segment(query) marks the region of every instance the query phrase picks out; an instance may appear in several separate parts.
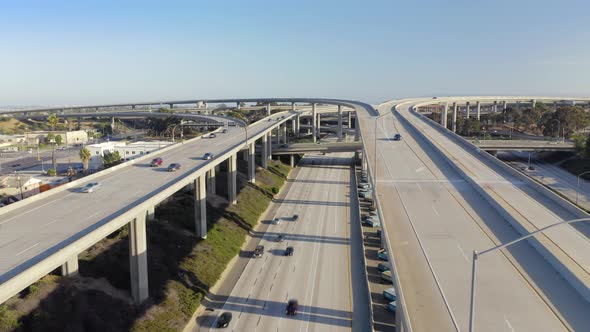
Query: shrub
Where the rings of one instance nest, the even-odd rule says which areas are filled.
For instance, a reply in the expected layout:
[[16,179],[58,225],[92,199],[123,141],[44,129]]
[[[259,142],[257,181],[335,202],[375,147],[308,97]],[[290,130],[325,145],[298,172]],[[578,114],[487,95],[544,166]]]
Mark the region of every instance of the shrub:
[[19,323],[17,318],[15,312],[10,310],[5,304],[1,304],[0,307],[0,331],[10,331],[15,330],[19,327]]
[[279,191],[279,189],[275,186],[274,185],[271,189],[271,190],[273,194],[277,194]]
[[47,174],[50,176],[55,176],[57,173],[55,169],[52,168],[47,170]]

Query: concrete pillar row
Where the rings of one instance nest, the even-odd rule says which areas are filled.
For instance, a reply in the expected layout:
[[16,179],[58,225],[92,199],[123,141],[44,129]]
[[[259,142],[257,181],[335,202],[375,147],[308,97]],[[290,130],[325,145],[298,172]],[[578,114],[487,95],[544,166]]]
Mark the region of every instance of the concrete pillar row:
[[343,130],[342,125],[343,127],[342,118],[342,106],[340,105],[338,105],[338,130],[337,128],[338,141],[341,141],[343,138]]
[[502,104],[503,102],[503,109],[504,111],[507,107],[507,101],[503,101]]
[[255,143],[253,142],[248,145],[248,151],[247,149],[248,159],[248,178],[249,182],[254,183],[255,183],[256,166],[255,163]]
[[195,227],[195,231],[196,235],[202,239],[207,239],[207,222],[206,199],[207,195],[206,188],[206,180],[202,175],[194,180],[194,209]]
[[448,109],[448,103],[447,101],[444,105],[443,112],[442,110],[440,123],[443,127],[447,128]]
[[267,135],[268,135],[268,144],[267,142],[268,153],[267,155],[268,159],[272,159],[272,131],[273,130],[269,131]]
[[281,126],[280,124],[275,128],[276,130],[276,143],[277,145],[281,143],[281,134],[280,136],[281,130]]
[[146,225],[146,212],[140,214],[129,223],[129,249],[130,267],[131,291],[132,297],[135,303],[139,304],[148,298],[149,294],[148,281],[147,248]]
[[453,103],[453,108],[452,125],[452,131],[455,132],[456,132],[457,126],[457,116],[458,106],[456,102]]
[[352,113],[350,110],[348,113],[348,127],[349,129],[352,128]]
[[320,137],[321,133],[321,115],[319,112],[317,115],[317,134],[318,138]]
[[267,139],[268,137],[265,133],[261,138],[261,166],[265,169],[269,168],[268,167],[268,149],[267,145],[268,143]]
[[282,132],[283,144],[287,144],[287,123],[284,123],[282,127]]
[[216,167],[212,167],[206,174],[207,174],[207,187],[208,191],[212,194],[216,194]]
[[477,101],[476,104],[476,117],[478,121],[480,121],[481,111],[481,105],[480,101]]
[[63,264],[61,268],[62,276],[74,276],[78,274],[79,273],[78,256],[77,254],[72,256]]
[[237,167],[236,163],[237,159],[237,155],[233,153],[228,159],[228,198],[229,204],[235,204],[237,201]]
[[312,132],[313,140],[314,144],[316,142],[317,130],[317,114],[316,105],[314,102],[312,105]]
[[470,117],[470,103],[468,102],[466,102],[466,119],[469,119]]
[[146,212],[146,219],[147,221],[151,221],[155,220],[155,206],[153,206],[149,208],[148,209]]
[[269,102],[267,105],[267,116],[270,116],[271,114],[271,105]]

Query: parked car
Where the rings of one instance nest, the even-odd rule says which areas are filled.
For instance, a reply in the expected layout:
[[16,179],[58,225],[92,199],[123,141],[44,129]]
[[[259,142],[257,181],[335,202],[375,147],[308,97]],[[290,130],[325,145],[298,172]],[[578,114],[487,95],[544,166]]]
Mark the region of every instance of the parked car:
[[223,312],[219,317],[217,321],[217,328],[224,328],[228,326],[231,321],[232,317],[232,314],[229,312]]
[[179,170],[181,167],[182,166],[178,163],[173,163],[169,165],[167,169],[168,172],[173,172]]
[[86,193],[91,193],[101,188],[101,184],[97,182],[92,182],[94,183],[89,183],[85,185],[85,186],[81,188],[81,192]]
[[363,189],[369,189],[370,187],[371,186],[367,183],[360,183],[359,185],[358,183],[358,188]]
[[209,138],[216,138],[216,134],[214,133],[210,133],[209,136]]
[[279,225],[281,222],[280,218],[275,218],[272,220],[272,224],[275,225]]
[[210,160],[214,158],[212,157],[214,157],[212,153],[205,153],[203,156],[203,160]]
[[367,219],[365,222],[366,225],[370,227],[380,227],[380,221],[379,221],[375,219]]
[[388,271],[384,271],[380,273],[380,276],[381,280],[387,283],[391,283],[393,282],[392,279],[391,271],[389,269]]
[[232,126],[232,127],[236,126],[236,123],[234,122],[228,122],[228,126]]
[[380,249],[377,254],[377,255],[379,259],[384,261],[388,261],[388,255],[386,250],[384,249]]
[[394,141],[400,141],[401,139],[401,135],[399,134],[395,134],[393,138]]
[[158,167],[162,165],[163,161],[163,159],[161,158],[156,158],[152,160],[150,164],[151,167]]
[[396,301],[397,295],[395,290],[393,287],[383,291],[383,295],[386,300],[391,301]]
[[377,232],[376,233],[378,237],[381,237],[382,232],[381,229],[377,229]]
[[264,253],[264,246],[262,245],[258,245],[255,249],[254,251],[253,258],[261,258]]
[[293,256],[294,250],[295,249],[291,246],[290,246],[286,248],[284,255],[287,256]]
[[295,299],[291,299],[290,301],[289,299],[286,309],[286,314],[289,315],[293,316],[297,314],[298,306],[298,301]]
[[388,271],[390,270],[389,266],[383,263],[379,263],[377,267],[377,269],[379,272],[383,272]]
[[396,301],[393,301],[391,302],[386,305],[385,306],[387,310],[395,313],[396,311]]

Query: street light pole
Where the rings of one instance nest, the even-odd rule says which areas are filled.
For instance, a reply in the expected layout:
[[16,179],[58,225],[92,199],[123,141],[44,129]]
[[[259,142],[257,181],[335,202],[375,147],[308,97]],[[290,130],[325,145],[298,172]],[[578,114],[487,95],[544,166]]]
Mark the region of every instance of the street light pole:
[[546,226],[535,231],[527,234],[516,239],[503,244],[498,245],[480,252],[473,250],[472,263],[471,289],[470,289],[469,332],[474,332],[475,308],[475,295],[476,275],[477,259],[481,256],[490,252],[502,249],[526,239],[546,230],[563,224],[568,224],[576,222],[584,221],[586,222],[590,221],[590,218],[581,218],[579,219],[575,219],[562,221]]
[[590,173],[590,171],[585,171],[577,176],[576,196],[576,205],[578,205],[579,190],[580,180],[581,176],[586,174],[589,173]]

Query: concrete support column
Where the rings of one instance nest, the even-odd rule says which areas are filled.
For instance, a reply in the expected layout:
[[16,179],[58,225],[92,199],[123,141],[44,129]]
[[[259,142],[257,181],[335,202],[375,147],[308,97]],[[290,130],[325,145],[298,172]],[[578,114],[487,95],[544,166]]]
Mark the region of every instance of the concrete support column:
[[237,182],[236,184],[237,176],[237,169],[236,165],[237,157],[235,153],[228,158],[228,180],[227,178],[228,186],[228,200],[230,204],[235,204],[237,201],[236,196],[237,198]]
[[151,206],[147,211],[146,214],[146,220],[149,221],[153,221],[155,218],[155,206]]
[[503,101],[502,104],[503,102],[503,108],[501,109],[505,110],[507,107],[507,101]]
[[296,107],[295,109],[295,102],[292,102],[291,109],[293,111],[295,111]]
[[81,117],[78,117],[77,120],[77,129],[80,130],[81,128]]
[[261,166],[265,169],[269,168],[268,167],[268,149],[267,144],[268,144],[267,140],[267,136],[265,133],[261,138]]
[[350,110],[348,113],[348,128],[352,128],[352,113]]
[[248,145],[248,151],[247,149],[248,159],[248,178],[249,182],[254,183],[255,183],[256,166],[255,163],[255,143],[253,142]]
[[240,110],[241,108],[240,102],[238,102],[240,101],[236,102],[236,106],[237,110]]
[[312,105],[312,132],[313,140],[314,144],[316,142],[317,130],[317,114],[316,105],[314,102]]
[[287,124],[285,123],[282,128],[282,132],[283,144],[287,144]]
[[206,199],[206,191],[205,178],[201,176],[194,180],[194,207],[195,227],[195,231],[196,235],[202,239],[207,239],[207,222]]
[[532,107],[533,109],[536,105],[536,99],[532,99],[531,101]]
[[291,154],[290,157],[290,165],[291,167],[295,167],[295,155]]
[[353,140],[357,141],[360,141],[360,129],[358,123],[357,123],[355,127],[355,139]]
[[318,138],[320,137],[321,133],[321,115],[319,112],[317,115],[317,132]]
[[301,122],[300,115],[298,115],[294,118],[296,118],[296,127],[295,132],[297,137],[299,137],[300,133],[300,124]]
[[361,165],[362,171],[367,171],[367,166],[366,153],[362,153],[361,160]]
[[496,113],[497,111],[497,101],[494,101],[493,103],[492,112]]
[[443,111],[441,113],[441,118],[440,123],[443,127],[447,128],[448,109],[448,103],[447,101],[444,105]]
[[269,131],[268,136],[268,142],[267,146],[268,150],[268,156],[267,154],[268,159],[272,159],[272,131]]
[[458,106],[456,102],[453,103],[453,108],[452,125],[452,131],[455,132],[456,132],[457,124],[457,116]]
[[281,143],[280,141],[281,125],[278,125],[276,128],[276,143],[277,145]]
[[480,101],[477,101],[476,104],[476,116],[478,121],[480,121],[481,111],[481,105]]
[[61,268],[62,276],[73,276],[77,275],[79,271],[78,260],[78,256],[77,254],[72,256],[63,264]]
[[208,191],[212,194],[216,194],[216,167],[212,167],[206,174],[207,174],[207,185]]
[[134,302],[138,304],[147,299],[149,295],[148,280],[147,249],[146,226],[146,212],[140,214],[129,223],[129,252],[130,262],[131,294]]
[[269,102],[267,105],[267,116],[270,116],[271,114],[271,105]]
[[340,105],[338,105],[338,130],[337,128],[338,141],[341,141],[343,138],[343,132],[342,125],[343,127],[342,118],[342,106]]
[[470,103],[468,102],[466,102],[466,119],[469,119],[470,117]]

